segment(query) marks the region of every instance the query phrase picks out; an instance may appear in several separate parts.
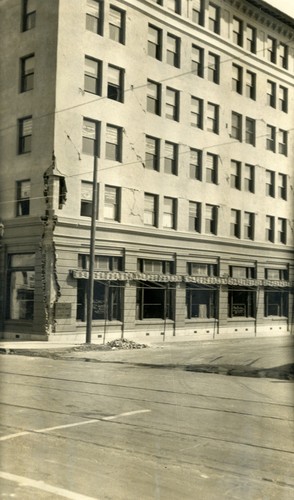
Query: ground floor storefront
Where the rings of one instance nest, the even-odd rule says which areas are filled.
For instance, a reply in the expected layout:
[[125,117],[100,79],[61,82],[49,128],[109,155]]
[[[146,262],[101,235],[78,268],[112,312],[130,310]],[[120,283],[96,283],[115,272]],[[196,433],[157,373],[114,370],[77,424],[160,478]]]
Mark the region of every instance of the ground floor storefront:
[[[228,258],[224,255],[178,253],[167,251],[160,252],[121,248],[105,248],[97,252],[95,259],[92,311],[92,342],[99,343],[123,337],[132,340],[158,341],[184,339],[212,339],[218,337],[245,337],[284,334],[293,334],[293,281],[291,265],[284,260],[256,258],[236,255]],[[89,276],[89,255],[81,249],[59,247],[57,259],[55,253],[48,261],[43,252],[11,252],[6,254],[4,306],[1,337],[84,342],[86,336]]]

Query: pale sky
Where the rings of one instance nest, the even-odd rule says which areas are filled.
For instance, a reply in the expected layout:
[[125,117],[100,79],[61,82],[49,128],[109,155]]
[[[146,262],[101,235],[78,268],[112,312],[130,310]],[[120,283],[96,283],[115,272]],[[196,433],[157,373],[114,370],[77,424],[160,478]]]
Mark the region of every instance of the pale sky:
[[294,0],[265,0],[267,3],[279,9],[279,10],[284,12],[290,16],[292,16],[294,19]]

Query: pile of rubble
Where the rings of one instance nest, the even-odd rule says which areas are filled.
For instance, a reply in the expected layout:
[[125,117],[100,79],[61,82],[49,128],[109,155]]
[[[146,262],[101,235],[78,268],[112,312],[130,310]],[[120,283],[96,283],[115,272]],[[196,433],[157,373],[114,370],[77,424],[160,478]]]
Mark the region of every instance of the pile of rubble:
[[136,343],[136,342],[125,339],[118,339],[116,340],[115,340],[107,342],[107,346],[108,346],[112,349],[138,349],[147,348],[147,345],[145,344]]

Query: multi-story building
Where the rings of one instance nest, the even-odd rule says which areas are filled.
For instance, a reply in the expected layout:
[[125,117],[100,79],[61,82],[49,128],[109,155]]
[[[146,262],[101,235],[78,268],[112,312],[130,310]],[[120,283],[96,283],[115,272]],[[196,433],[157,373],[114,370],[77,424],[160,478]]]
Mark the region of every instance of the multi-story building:
[[[0,131],[1,301],[0,322],[3,339],[85,340],[91,235],[96,225],[92,343],[123,337],[136,340],[206,339],[293,333],[293,263],[294,65],[294,20],[261,0],[70,0],[10,0],[1,4],[1,34]],[[92,199],[97,171],[97,203]]]

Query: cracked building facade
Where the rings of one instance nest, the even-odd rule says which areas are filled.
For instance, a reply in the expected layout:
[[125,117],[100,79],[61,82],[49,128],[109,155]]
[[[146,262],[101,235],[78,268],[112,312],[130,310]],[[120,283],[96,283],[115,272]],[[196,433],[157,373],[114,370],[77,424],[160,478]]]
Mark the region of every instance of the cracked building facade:
[[2,39],[0,98],[0,231],[0,329],[2,338],[84,341],[86,327],[94,158],[97,157],[97,198],[92,342],[102,342],[123,336],[135,340],[157,340],[235,338],[293,333],[293,262],[294,54],[294,20],[260,0],[54,0],[2,1],[0,19]]

